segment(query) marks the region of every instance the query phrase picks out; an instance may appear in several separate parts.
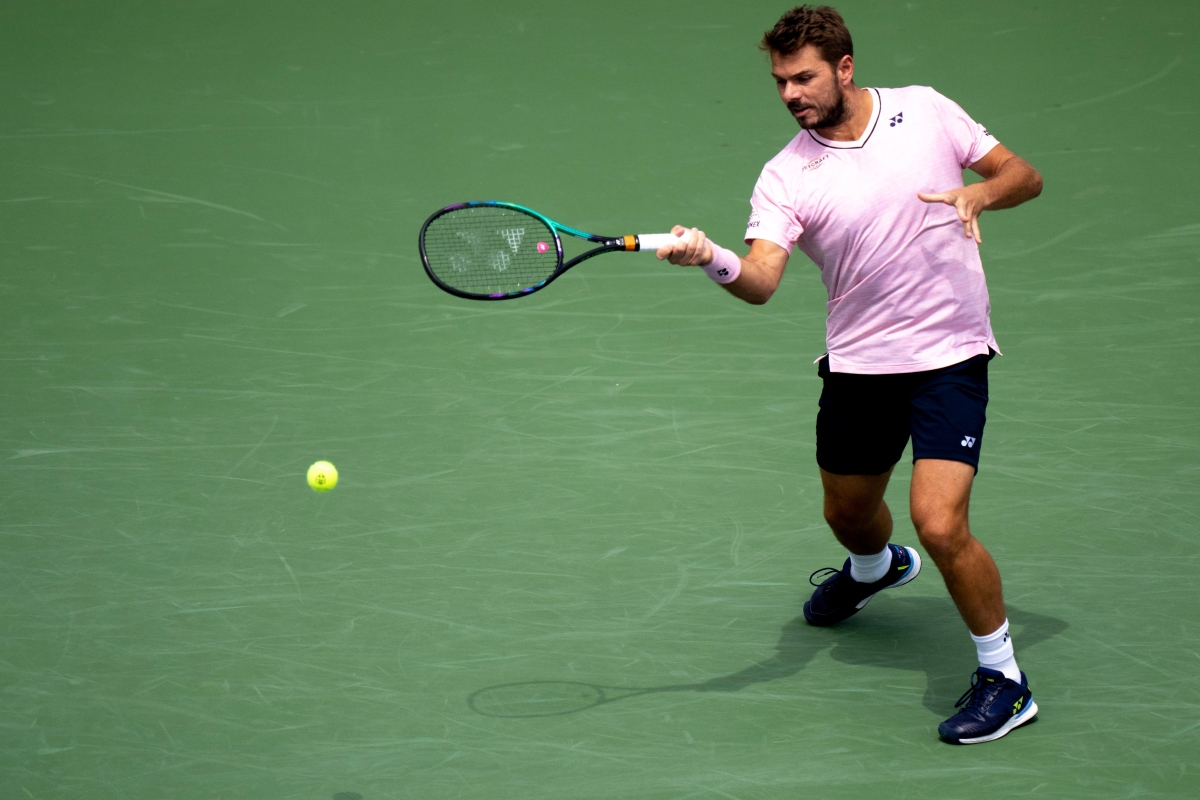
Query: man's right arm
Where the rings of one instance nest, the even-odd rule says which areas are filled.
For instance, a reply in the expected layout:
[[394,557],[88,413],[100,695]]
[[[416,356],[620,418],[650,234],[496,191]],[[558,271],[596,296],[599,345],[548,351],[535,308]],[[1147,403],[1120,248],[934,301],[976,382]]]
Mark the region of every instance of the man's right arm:
[[[789,256],[788,251],[773,242],[763,239],[753,239],[748,256],[739,257],[741,270],[736,280],[722,285],[731,294],[751,304],[760,305],[766,303],[776,290],[782,278]],[[691,235],[687,242],[661,248],[656,254],[658,258],[680,266],[705,266],[713,261],[713,250],[703,231],[675,226],[671,231],[677,236]]]

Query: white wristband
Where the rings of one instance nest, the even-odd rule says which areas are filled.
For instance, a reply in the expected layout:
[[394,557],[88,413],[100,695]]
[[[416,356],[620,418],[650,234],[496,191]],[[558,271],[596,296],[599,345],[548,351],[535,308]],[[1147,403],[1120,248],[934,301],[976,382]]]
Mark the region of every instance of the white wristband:
[[713,259],[709,264],[702,267],[707,275],[714,281],[720,284],[730,284],[739,277],[741,270],[740,258],[734,253],[710,241],[709,243],[713,252]]

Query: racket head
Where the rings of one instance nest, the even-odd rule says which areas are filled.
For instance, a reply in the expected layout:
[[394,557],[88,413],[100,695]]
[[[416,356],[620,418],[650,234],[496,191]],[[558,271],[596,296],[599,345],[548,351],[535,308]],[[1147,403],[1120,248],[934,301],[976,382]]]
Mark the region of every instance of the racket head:
[[500,300],[528,295],[545,286],[561,272],[563,257],[562,245],[554,223],[531,209],[499,201],[474,201],[451,205],[437,211],[426,220],[420,232],[419,247],[423,265],[430,279],[440,288],[452,294],[469,299]]

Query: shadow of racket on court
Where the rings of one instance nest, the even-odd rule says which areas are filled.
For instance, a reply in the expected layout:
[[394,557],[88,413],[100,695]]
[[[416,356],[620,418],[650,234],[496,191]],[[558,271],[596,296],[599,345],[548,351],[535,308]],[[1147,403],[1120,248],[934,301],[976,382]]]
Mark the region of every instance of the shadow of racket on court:
[[[646,687],[611,686],[572,681],[522,681],[486,687],[473,692],[466,701],[472,710],[484,716],[511,718],[547,717],[573,714],[639,696],[681,692],[734,692],[798,674],[820,652],[831,647],[831,657],[842,663],[926,672],[927,682],[924,705],[935,713],[944,714],[964,689],[976,664],[964,624],[949,597],[901,597],[876,600],[849,624],[835,628],[813,628],[800,616],[783,625],[774,655],[737,672],[700,682]],[[1014,608],[1007,608],[1019,654],[1068,628],[1066,621]]]

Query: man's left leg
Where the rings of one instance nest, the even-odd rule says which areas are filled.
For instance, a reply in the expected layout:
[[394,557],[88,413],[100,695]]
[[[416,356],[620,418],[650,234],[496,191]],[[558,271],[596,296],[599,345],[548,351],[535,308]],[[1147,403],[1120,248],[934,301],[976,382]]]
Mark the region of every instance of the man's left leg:
[[915,461],[910,489],[910,514],[922,545],[934,560],[961,615],[974,636],[985,636],[999,628],[1006,619],[1000,575],[994,561],[980,542],[971,535],[968,521],[969,499],[975,473],[974,466],[964,462],[925,458]]
[[999,572],[989,553],[970,533],[968,518],[970,493],[975,473],[974,465],[957,461],[923,458],[915,461],[910,493],[910,513],[920,541],[942,573],[945,583],[976,644],[980,664],[968,693],[958,702],[965,708],[939,726],[939,733],[948,741],[965,744],[994,740],[1036,717],[1037,710],[1023,673],[1017,668],[1005,613]]

